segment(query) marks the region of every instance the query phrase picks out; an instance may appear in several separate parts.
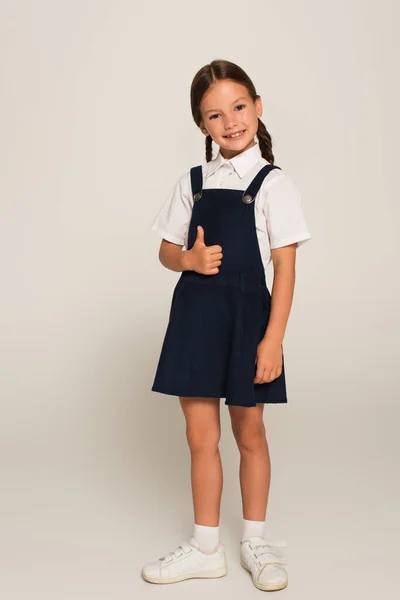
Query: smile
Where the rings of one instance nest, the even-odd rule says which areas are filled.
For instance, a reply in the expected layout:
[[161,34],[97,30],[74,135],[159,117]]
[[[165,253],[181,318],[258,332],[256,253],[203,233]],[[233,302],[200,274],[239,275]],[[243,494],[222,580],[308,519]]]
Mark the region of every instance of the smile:
[[241,132],[238,132],[234,134],[224,136],[225,138],[230,139],[239,139],[244,136],[243,135],[246,130],[242,130]]

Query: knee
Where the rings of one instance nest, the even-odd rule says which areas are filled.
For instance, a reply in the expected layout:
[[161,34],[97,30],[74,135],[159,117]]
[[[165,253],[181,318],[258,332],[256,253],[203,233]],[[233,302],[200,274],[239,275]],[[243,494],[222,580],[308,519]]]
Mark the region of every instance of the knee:
[[186,431],[186,436],[191,452],[197,453],[210,452],[215,452],[218,448],[221,435],[220,428],[210,428],[206,429],[199,427],[188,427]]
[[240,452],[256,452],[265,448],[266,440],[265,428],[263,423],[258,423],[256,424],[241,424],[232,427],[233,432],[238,448]]

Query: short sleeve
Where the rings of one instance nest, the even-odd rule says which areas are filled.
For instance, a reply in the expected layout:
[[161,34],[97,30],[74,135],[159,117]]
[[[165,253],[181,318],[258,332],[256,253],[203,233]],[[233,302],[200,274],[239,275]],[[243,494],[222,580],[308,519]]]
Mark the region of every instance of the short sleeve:
[[150,225],[150,229],[155,232],[168,241],[183,246],[187,246],[187,240],[188,230],[191,218],[193,203],[192,193],[190,183],[190,171],[184,173],[179,179],[170,191],[158,213]]
[[302,209],[302,197],[300,192],[293,180],[282,171],[277,169],[272,172],[275,176],[268,182],[268,177],[264,180],[265,188],[265,195],[263,208],[267,223],[267,228],[271,249],[277,248],[292,244],[296,242],[298,247],[312,238]]

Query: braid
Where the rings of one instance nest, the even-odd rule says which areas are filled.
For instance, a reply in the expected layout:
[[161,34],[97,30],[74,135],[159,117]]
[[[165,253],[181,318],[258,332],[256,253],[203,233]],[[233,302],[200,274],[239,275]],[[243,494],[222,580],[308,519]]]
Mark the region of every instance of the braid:
[[257,136],[262,156],[266,160],[271,164],[274,164],[274,156],[272,150],[272,139],[265,126],[261,119],[258,119],[258,125]]
[[206,138],[206,161],[209,162],[212,160],[212,137],[209,135],[207,135]]

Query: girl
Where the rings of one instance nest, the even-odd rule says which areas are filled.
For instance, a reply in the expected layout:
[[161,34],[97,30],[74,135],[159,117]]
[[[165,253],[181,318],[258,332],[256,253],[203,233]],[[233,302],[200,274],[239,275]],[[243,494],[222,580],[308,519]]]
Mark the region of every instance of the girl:
[[[262,101],[249,77],[239,66],[224,60],[215,60],[199,70],[192,81],[190,94],[193,119],[206,138],[206,164],[194,167],[182,175],[151,225],[162,237],[159,258],[164,267],[181,273],[173,294],[168,325],[152,389],[157,392],[178,396],[186,421],[186,435],[191,455],[191,479],[194,509],[194,528],[192,537],[166,556],[143,567],[142,576],[151,583],[171,583],[194,577],[221,577],[227,573],[224,547],[218,536],[223,475],[218,445],[220,437],[220,399],[224,398],[229,410],[233,432],[240,454],[240,481],[243,509],[243,532],[240,544],[241,565],[251,573],[254,585],[261,590],[282,590],[288,583],[281,550],[265,541],[264,529],[270,482],[270,460],[263,419],[263,408],[266,403],[287,403],[282,343],[294,293],[296,248],[311,237],[301,207],[301,197],[294,183],[274,162],[271,137],[262,121]],[[266,267],[273,260],[274,279],[271,295],[266,284]],[[212,141],[220,147],[216,158],[212,158]]]

